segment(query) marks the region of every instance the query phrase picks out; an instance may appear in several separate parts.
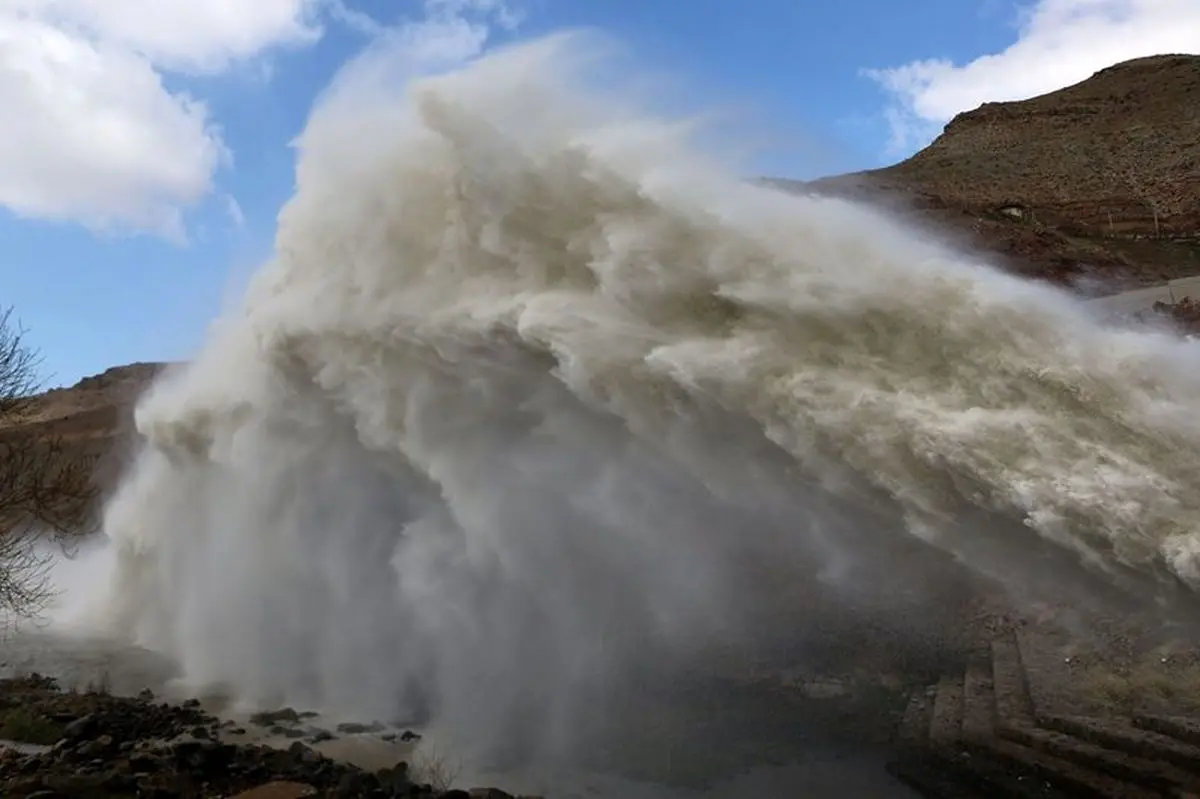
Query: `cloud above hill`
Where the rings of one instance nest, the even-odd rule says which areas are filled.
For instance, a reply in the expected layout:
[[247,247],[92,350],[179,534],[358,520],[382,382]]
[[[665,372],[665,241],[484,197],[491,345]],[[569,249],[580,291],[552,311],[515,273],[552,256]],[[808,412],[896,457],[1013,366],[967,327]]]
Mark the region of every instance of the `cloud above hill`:
[[954,115],[989,101],[1022,100],[1082,81],[1102,68],[1137,57],[1168,53],[1200,53],[1200,3],[1195,0],[1037,0],[1019,11],[1016,40],[1001,52],[984,55],[961,65],[945,59],[929,58],[890,68],[865,70],[889,93],[890,102],[885,112],[893,133],[889,148],[892,155],[905,154],[929,142]]

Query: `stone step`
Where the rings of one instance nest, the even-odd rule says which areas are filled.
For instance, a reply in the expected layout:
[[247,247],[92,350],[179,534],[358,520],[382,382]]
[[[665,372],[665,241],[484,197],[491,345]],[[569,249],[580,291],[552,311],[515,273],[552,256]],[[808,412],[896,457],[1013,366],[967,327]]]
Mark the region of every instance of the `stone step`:
[[1157,789],[1144,788],[1107,774],[1097,772],[1087,767],[1009,740],[996,739],[977,746],[979,756],[989,758],[1006,767],[1010,773],[1022,775],[1025,780],[1046,793],[1028,795],[1051,795],[1071,797],[1075,799],[1160,799],[1174,795]]
[[1110,777],[1125,785],[1138,787],[1150,791],[1150,795],[1162,796],[1197,788],[1195,776],[1164,762],[1134,756],[1089,742],[1061,732],[1031,728],[1008,728],[1001,731],[1002,736],[1007,740],[1056,758],[1076,764],[1096,773]]
[[956,749],[942,747],[937,749],[913,750],[906,756],[887,764],[889,773],[928,799],[1067,799],[1071,796],[1056,789],[1046,781],[1025,773],[1015,772],[1009,765],[989,756],[970,751],[966,748]]
[[[972,765],[975,770],[986,777],[990,784],[1004,788],[1009,796],[1056,798],[1066,795],[1028,769],[1013,767],[1019,758],[1015,750],[1004,752],[998,757],[991,751],[997,743],[998,718],[993,665],[987,661],[969,663],[964,679],[962,740],[964,746],[974,758]],[[1019,700],[1021,693],[1015,692],[1013,696]]]
[[[992,676],[994,719],[993,733],[1005,742],[983,747],[981,754],[990,754],[1014,769],[1035,775],[1075,795],[1118,795],[1130,791],[1142,792],[1149,785],[1150,795],[1161,795],[1161,788],[1188,782],[1188,776],[1169,769],[1164,773],[1153,763],[1129,763],[1121,754],[1063,736],[1043,733],[1035,724],[1036,715],[1018,638],[1011,634],[996,638],[992,644]],[[1114,782],[1114,778],[1138,781],[1141,787],[1126,787]],[[1122,761],[1126,769],[1115,775],[1110,772],[1121,768],[1111,766],[1114,758]],[[978,685],[986,685],[986,679],[974,677]],[[972,692],[969,686],[966,692],[969,697]]]
[[937,687],[929,729],[929,740],[935,746],[954,746],[962,739],[963,679],[948,674],[940,680]]
[[1073,736],[1081,740],[1138,757],[1170,764],[1193,775],[1200,775],[1200,748],[1179,738],[1138,727],[1136,718],[1133,726],[1119,722],[1100,719],[1077,717],[1046,716],[1041,719],[1043,727]]
[[994,697],[994,686],[990,664],[971,662],[968,666],[964,679],[961,740],[968,742],[989,740],[995,736],[995,723],[996,713]]
[[1019,726],[1032,724],[1034,719],[1033,707],[1021,659],[1020,649],[1014,636],[1011,634],[996,638],[992,643],[992,674],[996,720],[998,724]]
[[[964,755],[955,745],[956,741],[944,736],[943,746],[932,747],[930,738],[940,685],[915,690],[910,698],[899,726],[897,739],[905,751],[901,758],[887,764],[888,772],[927,799],[989,799],[996,795],[973,788],[973,775],[967,773],[965,781],[962,766],[955,761]],[[939,726],[942,730],[953,729],[953,723],[947,723],[946,715],[954,713],[954,697],[943,694],[939,710],[942,716]],[[1010,799],[1006,796],[999,799]]]
[[1079,691],[1070,665],[1063,654],[1062,643],[1057,636],[1025,628],[1014,633],[1025,685],[1033,713],[1037,715],[1048,713],[1089,713],[1096,709],[1089,704],[1085,709],[1084,695]]
[[1133,719],[1133,726],[1141,730],[1159,734],[1193,746],[1200,746],[1200,720],[1187,717],[1149,715],[1135,715]]
[[1139,717],[1136,726],[1094,718],[1052,714],[1051,706],[1062,703],[1067,691],[1052,680],[1050,650],[1033,652],[1040,662],[1045,710],[1037,706],[1019,638],[1007,635],[993,641],[990,660],[972,661],[962,676],[947,675],[934,687],[918,691],[911,698],[899,731],[908,755],[888,767],[893,774],[924,796],[996,799],[1164,799],[1200,799],[1200,750],[1189,741],[1200,740],[1200,726],[1172,717]]
[[933,711],[933,701],[936,690],[936,686],[930,686],[925,688],[914,690],[910,697],[897,732],[897,741],[906,748],[927,747],[929,742],[929,732]]
[[994,760],[1024,783],[1024,794],[1049,796],[1106,795],[1107,791],[1119,789],[1108,776],[1057,756],[1032,737],[1021,740],[1005,735],[1007,730],[1035,730],[1032,722],[1034,714],[1028,693],[1018,647],[1014,636],[1006,636],[993,641],[990,669],[980,664],[970,664],[965,681],[964,738],[978,757]]
[[[991,737],[990,697],[987,693],[986,669],[976,666],[968,679],[960,680],[947,676],[937,686],[913,692],[897,733],[907,753],[887,767],[892,774],[926,797],[941,797],[993,799],[1063,799],[1062,795],[1037,781],[1009,773],[1007,768],[991,759],[974,754],[964,745],[963,712],[971,713],[977,720],[971,734],[983,738]],[[972,686],[969,704],[964,690],[966,683]]]
[[955,769],[959,780],[971,786],[983,796],[1060,799],[1066,795],[1027,770],[1013,767],[1016,760],[1015,751],[1007,751],[1008,756],[996,757],[992,749],[1000,743],[995,736],[995,708],[992,673],[988,661],[976,661],[969,664],[960,688],[957,680],[950,679],[939,682],[938,693],[947,708],[958,708],[961,719],[953,756],[947,756],[948,767]]

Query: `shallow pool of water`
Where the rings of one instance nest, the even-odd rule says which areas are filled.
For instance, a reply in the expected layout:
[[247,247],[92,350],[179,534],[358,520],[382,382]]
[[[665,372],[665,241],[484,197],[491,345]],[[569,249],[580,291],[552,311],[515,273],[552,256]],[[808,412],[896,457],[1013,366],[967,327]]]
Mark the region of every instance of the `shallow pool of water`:
[[[834,741],[805,705],[786,700],[772,690],[703,680],[629,691],[612,701],[623,705],[610,728],[592,736],[594,742],[570,767],[492,768],[454,758],[453,747],[435,731],[422,731],[425,737],[418,745],[385,739],[396,730],[338,735],[335,739],[311,745],[324,754],[376,770],[403,760],[426,765],[435,761],[454,774],[456,786],[495,785],[514,792],[534,793],[557,799],[732,799],[774,797],[913,799],[916,795],[885,773],[886,751]],[[96,638],[34,630],[13,634],[0,643],[0,677],[37,672],[56,678],[66,688],[100,687],[118,694],[134,694],[146,688],[167,699],[188,698],[171,663],[151,652]],[[229,735],[231,740],[287,747],[297,739],[250,723],[248,714],[210,701],[205,704],[217,715],[236,721],[246,733]],[[305,727],[334,730],[340,719],[318,716],[304,720]]]

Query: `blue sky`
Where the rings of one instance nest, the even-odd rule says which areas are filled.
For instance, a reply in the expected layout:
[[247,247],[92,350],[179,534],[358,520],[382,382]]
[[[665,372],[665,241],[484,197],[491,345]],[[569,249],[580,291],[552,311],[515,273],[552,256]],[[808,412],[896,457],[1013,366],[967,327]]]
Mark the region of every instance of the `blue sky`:
[[22,0],[10,0],[0,16],[0,189],[0,304],[12,305],[43,353],[47,383],[57,386],[130,360],[184,359],[200,344],[207,324],[271,250],[275,216],[291,191],[294,164],[289,142],[301,131],[314,98],[340,68],[378,36],[400,27],[462,59],[507,42],[567,27],[594,27],[613,37],[645,64],[689,88],[689,95],[722,110],[733,108],[770,134],[754,166],[777,176],[809,177],[885,165],[925,145],[951,115],[986,101],[1024,98],[1073,83],[1118,60],[1160,52],[1200,52],[1200,4],[1194,0],[945,0],[805,2],[801,0],[452,0]]

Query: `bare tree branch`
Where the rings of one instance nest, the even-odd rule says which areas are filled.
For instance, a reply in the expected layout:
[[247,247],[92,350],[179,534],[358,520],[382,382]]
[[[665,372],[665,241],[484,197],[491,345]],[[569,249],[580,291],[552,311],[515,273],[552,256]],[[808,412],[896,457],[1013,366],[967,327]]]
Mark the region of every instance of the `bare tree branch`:
[[63,439],[50,433],[47,426],[34,417],[34,399],[41,386],[37,378],[41,362],[38,353],[26,341],[25,331],[14,321],[11,309],[0,311],[0,619],[5,625],[40,615],[55,595],[49,572],[54,556],[49,543],[68,550],[76,537],[90,530],[97,491],[92,478],[93,463],[70,451]]
[[0,310],[0,422],[8,423],[23,413],[32,397],[40,387],[37,378],[37,372],[41,365],[39,354],[27,345],[24,331],[13,319],[12,308]]

